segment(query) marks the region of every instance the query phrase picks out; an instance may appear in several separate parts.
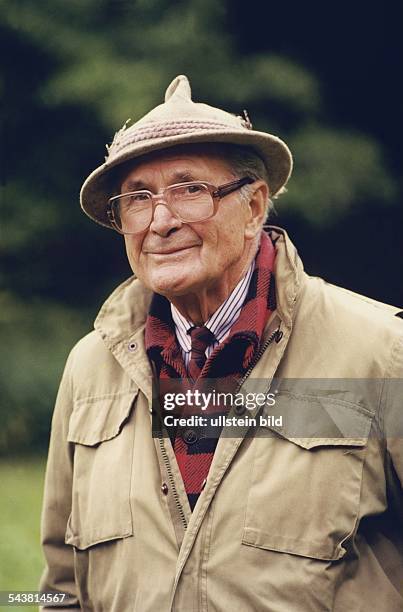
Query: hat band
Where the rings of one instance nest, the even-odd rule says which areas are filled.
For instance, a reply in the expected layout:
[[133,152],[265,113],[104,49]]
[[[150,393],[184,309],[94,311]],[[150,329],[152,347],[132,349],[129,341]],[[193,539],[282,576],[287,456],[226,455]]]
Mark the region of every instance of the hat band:
[[118,142],[113,143],[113,151],[109,151],[114,155],[118,153],[124,148],[128,146],[142,141],[193,133],[199,131],[208,131],[215,130],[219,131],[226,130],[234,130],[245,131],[241,126],[232,125],[211,121],[189,120],[187,121],[177,121],[154,123],[142,126],[131,132],[127,131],[123,134]]

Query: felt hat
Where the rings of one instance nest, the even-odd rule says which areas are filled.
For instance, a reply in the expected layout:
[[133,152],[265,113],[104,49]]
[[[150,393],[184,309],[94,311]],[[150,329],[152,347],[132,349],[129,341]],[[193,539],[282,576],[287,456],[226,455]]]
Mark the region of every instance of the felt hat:
[[115,135],[111,145],[107,147],[108,153],[104,163],[92,172],[84,182],[80,195],[81,206],[86,214],[95,221],[104,226],[111,227],[106,212],[109,198],[116,194],[116,168],[124,162],[137,158],[153,151],[166,149],[179,144],[204,143],[227,143],[252,147],[264,162],[267,170],[271,197],[275,196],[287,182],[292,170],[292,156],[286,144],[276,136],[254,130],[246,113],[244,117],[238,116],[208,105],[192,101],[190,84],[186,76],[180,75],[173,80],[166,91],[164,103],[154,108],[129,128],[126,123]]

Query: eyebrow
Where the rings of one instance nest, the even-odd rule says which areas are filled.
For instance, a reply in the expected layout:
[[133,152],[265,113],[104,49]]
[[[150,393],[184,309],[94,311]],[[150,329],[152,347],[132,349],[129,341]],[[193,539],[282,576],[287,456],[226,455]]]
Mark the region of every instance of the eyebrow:
[[[169,184],[174,184],[184,182],[189,182],[193,181],[200,180],[195,178],[190,171],[185,171],[183,172],[176,172],[172,175],[172,179],[170,180]],[[142,190],[147,190],[152,191],[149,185],[140,179],[136,180],[131,180],[127,182],[125,186],[125,190],[131,191]]]

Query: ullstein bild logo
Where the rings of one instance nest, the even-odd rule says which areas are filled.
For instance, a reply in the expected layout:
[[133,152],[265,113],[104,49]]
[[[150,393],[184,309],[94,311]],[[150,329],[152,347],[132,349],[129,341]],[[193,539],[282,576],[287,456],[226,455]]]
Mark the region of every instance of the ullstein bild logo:
[[229,417],[222,415],[217,416],[210,419],[199,415],[193,415],[189,417],[175,417],[172,415],[168,415],[163,418],[164,425],[167,427],[208,427],[236,427],[255,426],[268,427],[283,427],[283,416],[261,415],[257,418],[246,415],[242,417],[237,416]]

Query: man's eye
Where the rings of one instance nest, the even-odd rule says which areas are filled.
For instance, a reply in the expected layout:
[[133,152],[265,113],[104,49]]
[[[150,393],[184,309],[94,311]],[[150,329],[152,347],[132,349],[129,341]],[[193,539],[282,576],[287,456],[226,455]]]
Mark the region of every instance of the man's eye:
[[132,204],[140,202],[144,202],[149,200],[149,196],[148,194],[139,192],[140,193],[137,193],[131,194],[129,202],[129,204]]
[[190,195],[196,195],[203,192],[204,191],[202,186],[198,184],[192,184],[194,185],[190,185],[186,186],[185,191]]

